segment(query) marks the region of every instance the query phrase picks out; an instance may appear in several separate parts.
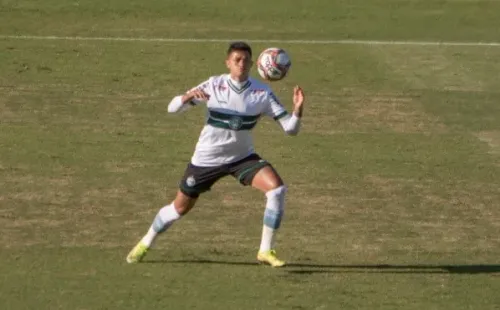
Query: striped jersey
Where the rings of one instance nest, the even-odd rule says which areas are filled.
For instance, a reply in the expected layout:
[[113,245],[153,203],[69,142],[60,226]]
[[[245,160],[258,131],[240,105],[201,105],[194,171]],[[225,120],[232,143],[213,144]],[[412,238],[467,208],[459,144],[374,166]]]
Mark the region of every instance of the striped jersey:
[[[232,80],[228,74],[210,77],[208,80],[195,87],[202,90],[209,95],[209,99],[206,103],[207,107],[206,123],[201,132],[193,155],[191,159],[192,164],[198,166],[217,166],[238,161],[255,152],[251,131],[257,123],[261,116],[267,115],[277,120],[288,115],[285,109],[274,94],[269,86],[253,78],[241,83]],[[193,100],[190,104],[195,105],[201,103]]]

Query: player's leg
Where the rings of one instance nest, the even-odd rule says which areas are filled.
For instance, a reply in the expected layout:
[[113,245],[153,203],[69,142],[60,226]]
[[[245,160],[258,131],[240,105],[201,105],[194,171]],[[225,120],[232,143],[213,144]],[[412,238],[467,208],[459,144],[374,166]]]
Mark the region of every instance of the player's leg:
[[170,226],[193,208],[200,194],[206,191],[210,190],[211,186],[220,178],[224,176],[224,171],[217,167],[199,167],[189,164],[186,170],[183,178],[180,183],[180,187],[173,202],[161,208],[155,217],[148,231],[137,245],[132,250],[127,257],[127,262],[132,263],[140,262],[146,254],[148,249],[151,247],[157,236],[165,232]]
[[128,263],[137,263],[142,260],[158,235],[165,232],[170,226],[193,208],[198,197],[191,197],[185,194],[180,189],[177,193],[176,197],[172,203],[161,208],[155,217],[152,224],[148,230],[148,231],[139,242],[129,253],[126,259]]
[[257,257],[258,260],[262,262],[268,263],[274,267],[281,267],[286,263],[276,257],[275,244],[276,233],[280,227],[281,222],[284,215],[285,201],[285,197],[287,189],[278,173],[270,166],[265,166],[256,173],[252,181],[252,187],[257,188],[266,194],[266,205],[264,213],[262,233],[261,243]]
[[182,190],[178,190],[176,197],[172,203],[161,208],[155,217],[151,226],[147,234],[142,238],[142,243],[148,247],[150,247],[153,243],[158,234],[165,232],[172,224],[190,211],[194,206],[196,202],[198,197],[189,196],[185,194]]
[[274,242],[277,230],[279,229],[284,212],[284,207],[286,188],[281,178],[274,168],[267,162],[255,154],[248,157],[242,162],[237,164],[233,175],[244,185],[249,185],[265,193],[267,201],[264,214],[262,236],[261,243],[257,257],[259,261],[268,263],[274,267],[280,267],[284,265],[284,262],[278,259],[274,247]]

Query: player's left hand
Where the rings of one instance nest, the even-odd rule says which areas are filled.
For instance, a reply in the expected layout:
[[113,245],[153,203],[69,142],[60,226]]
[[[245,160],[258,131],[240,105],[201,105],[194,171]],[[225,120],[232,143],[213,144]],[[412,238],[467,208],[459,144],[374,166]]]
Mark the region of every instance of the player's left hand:
[[299,117],[301,117],[302,116],[303,106],[305,99],[304,93],[301,87],[299,86],[295,86],[293,92],[293,94],[294,114]]

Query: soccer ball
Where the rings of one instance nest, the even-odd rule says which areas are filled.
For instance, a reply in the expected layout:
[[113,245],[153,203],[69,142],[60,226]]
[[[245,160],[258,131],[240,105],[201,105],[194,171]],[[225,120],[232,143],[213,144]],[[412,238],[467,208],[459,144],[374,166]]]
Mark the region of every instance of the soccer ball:
[[273,81],[277,81],[283,79],[287,74],[291,66],[291,61],[286,51],[280,48],[267,48],[260,54],[257,60],[257,66],[258,72],[261,77],[266,80]]

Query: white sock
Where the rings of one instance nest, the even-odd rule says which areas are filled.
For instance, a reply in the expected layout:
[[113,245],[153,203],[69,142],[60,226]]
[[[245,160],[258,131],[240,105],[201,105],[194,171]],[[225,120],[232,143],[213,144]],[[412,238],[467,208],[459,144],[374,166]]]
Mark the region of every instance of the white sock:
[[274,238],[275,230],[271,228],[264,225],[263,224],[262,237],[259,252],[265,252],[270,250],[274,248]]
[[151,247],[158,233],[151,227],[153,226],[151,226],[148,231],[146,235],[142,238],[141,243],[147,246],[147,247]]
[[142,238],[141,242],[149,248],[153,243],[158,234],[164,232],[177,220],[182,216],[176,211],[173,202],[171,204],[164,207],[159,211],[154,220],[146,235]]
[[260,246],[259,251],[261,252],[268,251],[274,249],[275,238],[277,230],[279,229],[282,217],[284,213],[284,201],[287,188],[283,185],[266,193],[267,200],[266,205],[264,216],[264,223],[262,233],[262,237]]

